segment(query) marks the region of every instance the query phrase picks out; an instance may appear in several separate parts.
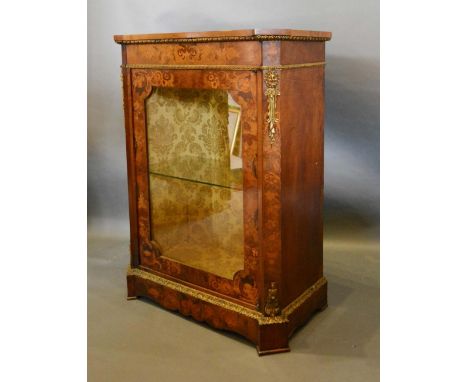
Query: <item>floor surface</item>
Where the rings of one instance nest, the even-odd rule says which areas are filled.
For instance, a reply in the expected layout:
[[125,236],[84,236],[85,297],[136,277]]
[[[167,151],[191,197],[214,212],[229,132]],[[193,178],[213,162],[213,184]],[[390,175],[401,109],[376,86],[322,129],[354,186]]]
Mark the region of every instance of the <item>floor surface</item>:
[[237,335],[215,330],[175,313],[167,311],[150,302],[142,300],[127,301],[125,275],[128,262],[128,238],[88,237],[88,374],[90,382],[113,381],[139,382],[154,381],[224,381],[267,381],[271,382],[296,381],[379,381],[379,261],[378,246],[368,241],[325,241],[324,249],[325,273],[329,283],[329,307],[323,312],[316,315],[290,339],[291,352],[268,356],[258,357],[254,346]]

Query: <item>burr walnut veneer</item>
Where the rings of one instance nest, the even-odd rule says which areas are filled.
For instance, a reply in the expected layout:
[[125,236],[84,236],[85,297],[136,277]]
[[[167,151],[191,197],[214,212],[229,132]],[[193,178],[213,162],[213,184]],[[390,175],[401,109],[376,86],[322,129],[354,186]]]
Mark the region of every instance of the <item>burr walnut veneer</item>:
[[236,332],[255,343],[259,354],[288,351],[288,337],[314,313],[327,305],[327,282],[323,276],[322,237],[324,87],[325,43],[332,35],[327,32],[299,31],[282,29],[115,36],[122,49],[122,79],[125,120],[131,240],[131,261],[127,276],[128,298],[146,297],[167,308],[206,322],[214,327]]

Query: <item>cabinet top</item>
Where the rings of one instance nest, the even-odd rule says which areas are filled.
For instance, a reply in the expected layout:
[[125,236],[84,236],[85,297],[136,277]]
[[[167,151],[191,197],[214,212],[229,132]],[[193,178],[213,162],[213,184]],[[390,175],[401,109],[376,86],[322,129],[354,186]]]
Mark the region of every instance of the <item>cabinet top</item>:
[[119,44],[165,43],[184,42],[184,43],[232,41],[250,41],[254,40],[259,41],[289,40],[298,41],[327,41],[331,39],[332,33],[330,32],[286,29],[246,29],[242,30],[217,31],[197,32],[168,33],[154,34],[124,35],[114,35],[115,42]]

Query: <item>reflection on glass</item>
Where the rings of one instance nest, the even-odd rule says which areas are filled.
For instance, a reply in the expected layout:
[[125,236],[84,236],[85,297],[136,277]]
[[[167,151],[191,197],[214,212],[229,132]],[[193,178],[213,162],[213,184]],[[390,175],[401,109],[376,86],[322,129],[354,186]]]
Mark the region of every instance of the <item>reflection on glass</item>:
[[243,209],[242,146],[240,119],[241,110],[225,90],[155,88],[146,102],[148,145],[152,240],[158,243],[163,256],[195,268],[232,279],[235,272],[243,268]]

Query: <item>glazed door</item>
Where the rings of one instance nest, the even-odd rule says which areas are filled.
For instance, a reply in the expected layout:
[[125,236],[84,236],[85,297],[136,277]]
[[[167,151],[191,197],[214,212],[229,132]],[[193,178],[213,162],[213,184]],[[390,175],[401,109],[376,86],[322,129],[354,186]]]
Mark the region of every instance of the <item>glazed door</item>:
[[258,230],[257,139],[256,73],[247,71],[231,71],[178,70],[166,71],[133,68],[132,73],[136,175],[137,187],[139,258],[140,266],[228,295],[253,305],[257,305]]

